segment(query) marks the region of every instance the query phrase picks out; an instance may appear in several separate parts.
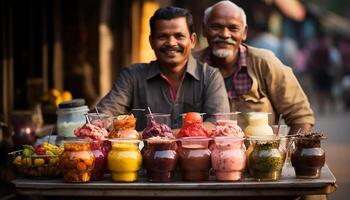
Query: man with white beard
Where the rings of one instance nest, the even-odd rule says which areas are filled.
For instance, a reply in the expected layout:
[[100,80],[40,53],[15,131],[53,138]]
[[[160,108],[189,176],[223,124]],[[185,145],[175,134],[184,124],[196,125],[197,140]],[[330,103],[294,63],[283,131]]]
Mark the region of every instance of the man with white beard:
[[[246,21],[246,16],[243,9],[229,1],[220,1],[205,10],[203,22],[204,36],[207,38],[209,46],[201,51],[194,53],[194,57],[201,61],[219,69],[224,79],[226,88],[229,98],[231,111],[239,111],[244,113],[251,112],[266,112],[271,113],[269,120],[269,124],[276,124],[280,114],[282,114],[286,124],[291,127],[289,134],[293,134],[300,130],[309,131],[312,127],[314,123],[314,117],[308,100],[297,80],[290,67],[283,65],[279,59],[270,51],[249,46],[242,42],[246,40],[248,28]],[[239,123],[243,129],[246,125],[245,118],[241,118]]]

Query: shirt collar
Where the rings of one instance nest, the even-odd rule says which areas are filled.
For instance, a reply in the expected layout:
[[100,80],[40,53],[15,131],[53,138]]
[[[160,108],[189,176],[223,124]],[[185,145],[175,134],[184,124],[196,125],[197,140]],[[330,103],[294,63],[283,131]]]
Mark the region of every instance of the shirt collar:
[[[187,73],[194,77],[195,79],[200,80],[200,73],[197,64],[196,60],[190,54],[190,56],[187,63],[186,64],[186,73]],[[147,77],[145,78],[148,80],[155,77],[156,76],[161,74],[162,73],[160,69],[159,63],[156,61],[152,61],[150,64],[150,66]]]

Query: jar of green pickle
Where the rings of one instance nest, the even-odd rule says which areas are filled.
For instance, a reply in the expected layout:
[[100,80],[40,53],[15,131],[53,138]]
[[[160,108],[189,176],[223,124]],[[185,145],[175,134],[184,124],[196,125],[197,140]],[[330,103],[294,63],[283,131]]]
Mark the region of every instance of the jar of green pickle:
[[280,138],[277,136],[258,136],[252,137],[250,139],[253,150],[249,156],[249,171],[252,177],[258,181],[275,181],[279,179],[281,175],[282,171],[283,163],[284,162],[283,155],[279,149]]

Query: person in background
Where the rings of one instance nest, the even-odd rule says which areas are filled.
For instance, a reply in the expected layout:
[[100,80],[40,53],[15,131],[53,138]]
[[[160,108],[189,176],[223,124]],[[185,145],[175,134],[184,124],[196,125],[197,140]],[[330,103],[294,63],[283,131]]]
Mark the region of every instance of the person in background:
[[[157,59],[149,63],[134,64],[122,70],[116,82],[110,91],[97,105],[98,110],[104,112],[114,115],[126,114],[135,108],[140,109],[147,109],[148,106],[153,113],[166,113],[171,114],[171,123],[172,128],[180,128],[182,121],[181,114],[192,111],[205,113],[209,116],[215,113],[224,112],[229,112],[229,103],[223,79],[219,71],[214,68],[196,61],[191,55],[191,51],[194,47],[196,43],[196,35],[194,32],[194,28],[192,16],[187,10],[176,7],[165,7],[157,10],[151,18],[150,23],[151,33],[149,37],[149,41]],[[140,130],[144,128],[146,124],[142,114],[138,119],[137,129]]]
[[[246,16],[244,10],[235,4],[229,1],[221,1],[205,10],[203,23],[204,27],[204,35],[207,39],[209,46],[204,49],[194,53],[194,56],[202,62],[218,68],[224,78],[226,88],[229,98],[231,111],[239,111],[244,113],[253,111],[258,112],[270,112],[269,124],[276,124],[281,113],[286,124],[291,127],[289,134],[295,134],[299,130],[309,131],[312,127],[314,123],[314,116],[308,100],[290,67],[285,66],[271,51],[250,46],[243,43],[246,40],[248,28],[246,21]],[[247,125],[243,118],[240,124],[243,128]]]

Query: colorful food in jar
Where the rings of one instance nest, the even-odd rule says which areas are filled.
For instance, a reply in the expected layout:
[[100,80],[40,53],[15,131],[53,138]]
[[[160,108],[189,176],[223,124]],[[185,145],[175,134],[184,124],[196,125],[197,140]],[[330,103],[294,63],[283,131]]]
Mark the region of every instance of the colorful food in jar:
[[169,114],[153,113],[155,114],[150,114],[146,115],[147,117],[147,127],[143,130],[142,137],[143,139],[147,139],[153,137],[158,137],[156,136],[170,138],[174,139],[175,137],[170,127],[169,128],[170,120],[170,116]]
[[279,150],[279,146],[280,138],[273,136],[268,137],[267,136],[263,137],[251,137],[252,142],[252,146],[253,150],[249,156],[249,166],[248,166],[250,173],[256,180],[261,181],[274,181],[279,179],[281,175],[282,171],[283,163],[283,156]]
[[90,123],[86,123],[81,127],[74,130],[74,133],[76,137],[83,138],[89,138],[95,140],[104,140],[106,137],[107,139],[108,133],[106,129],[105,129]]
[[211,159],[212,167],[215,173],[216,180],[221,181],[236,181],[242,179],[242,174],[245,168],[246,164],[246,157],[244,143],[244,137],[239,137],[226,136],[222,137],[214,137],[214,143],[211,148],[212,152],[211,155]]
[[247,112],[248,121],[248,125],[245,129],[244,131],[245,135],[249,137],[254,136],[269,136],[273,135],[273,131],[271,127],[269,126],[268,117],[269,113],[261,112],[249,112],[248,114]]
[[212,130],[211,137],[230,136],[240,137],[244,137],[244,134],[242,130],[238,125],[237,122],[237,118],[238,112],[234,112],[236,113],[220,113],[214,114],[215,120],[215,125],[216,125],[214,130]]
[[91,150],[95,158],[95,162],[94,167],[91,174],[91,180],[99,180],[103,177],[107,162],[107,153],[104,148],[104,141],[102,140],[99,141],[97,140],[90,142]]
[[183,115],[183,125],[177,135],[177,138],[190,137],[209,137],[209,133],[207,129],[203,127],[202,123],[203,121],[202,116],[203,114],[198,113],[194,112],[190,112]]
[[183,180],[188,181],[204,181],[208,179],[209,175],[209,171],[211,162],[210,157],[211,152],[208,148],[210,138],[200,137],[186,137],[180,139],[181,143],[181,147],[179,151],[179,162],[181,170]]
[[29,177],[47,178],[51,177],[55,177],[60,174],[59,163],[59,155],[63,152],[63,148],[45,142],[41,144],[34,148],[33,146],[27,145],[23,145],[23,150],[10,153],[14,158],[12,162],[16,167],[19,173],[24,176]]
[[293,139],[295,143],[295,149],[291,155],[291,163],[294,168],[295,172],[297,178],[320,178],[321,170],[325,163],[325,151],[321,147],[321,139],[325,139],[324,138],[322,133],[310,132],[312,133],[302,133],[298,135]]
[[91,151],[90,144],[88,140],[77,139],[75,140],[68,140],[64,141],[64,151],[61,155],[60,160],[60,166],[63,176],[65,182],[86,182],[90,181],[91,175],[92,169],[93,171],[95,161],[95,157]]
[[108,154],[108,169],[110,170],[112,177],[112,181],[117,182],[133,182],[137,180],[138,176],[138,171],[140,170],[142,162],[142,157],[139,148],[139,140],[123,139],[111,139],[112,145],[112,150]]
[[141,134],[140,134],[135,130],[136,124],[136,119],[133,114],[129,115],[120,115],[114,119],[114,123],[113,121],[114,126],[113,130],[109,133],[109,138],[120,138],[137,139],[141,139]]
[[161,137],[157,136],[158,137],[152,137],[147,140],[147,145],[143,153],[143,157],[144,165],[147,171],[147,176],[149,181],[154,182],[165,182],[172,181],[174,177],[174,171],[176,167],[178,158],[177,147],[176,140],[170,139],[165,137]]

